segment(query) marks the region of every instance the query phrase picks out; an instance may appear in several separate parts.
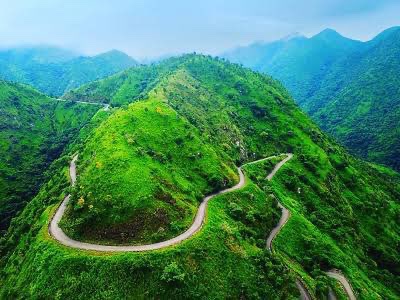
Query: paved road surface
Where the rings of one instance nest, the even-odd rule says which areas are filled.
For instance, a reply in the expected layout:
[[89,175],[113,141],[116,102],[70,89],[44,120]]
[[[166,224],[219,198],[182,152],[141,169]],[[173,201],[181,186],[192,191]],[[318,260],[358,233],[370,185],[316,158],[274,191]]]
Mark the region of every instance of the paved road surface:
[[312,300],[312,298],[310,294],[304,284],[298,279],[296,279],[296,283],[295,281],[297,287],[300,292],[300,299],[303,300]]
[[356,300],[356,298],[352,288],[351,285],[347,279],[340,271],[336,270],[331,270],[325,273],[327,274],[327,275],[339,281],[343,287],[350,300]]
[[103,106],[105,111],[108,111],[110,107],[110,104],[104,103],[95,102],[79,101],[72,101],[58,98],[54,99],[54,100],[62,102],[66,102],[77,103],[83,104],[96,105]]
[[280,202],[278,202],[278,206],[282,209],[282,214],[280,219],[278,223],[275,228],[271,231],[270,235],[268,236],[266,244],[267,244],[267,249],[271,251],[272,251],[272,243],[274,239],[280,231],[282,228],[287,222],[290,216],[290,214],[289,210],[282,206]]
[[[280,219],[277,225],[271,232],[267,239],[267,249],[272,250],[272,244],[274,239],[283,227],[287,222],[290,216],[290,211],[287,209],[278,201],[278,205],[282,210],[282,214]],[[355,300],[356,298],[354,294],[350,284],[346,278],[339,271],[333,270],[326,273],[327,275],[337,280],[341,283],[345,290],[350,300]],[[301,281],[297,279],[296,284],[301,294],[300,298],[303,300],[310,300],[312,299],[307,289]],[[268,180],[271,180],[278,170],[289,160],[294,156],[291,154],[287,154],[287,158],[286,158],[277,164],[274,169],[267,177]],[[328,295],[329,299],[336,299],[336,298],[332,290],[330,290]]]

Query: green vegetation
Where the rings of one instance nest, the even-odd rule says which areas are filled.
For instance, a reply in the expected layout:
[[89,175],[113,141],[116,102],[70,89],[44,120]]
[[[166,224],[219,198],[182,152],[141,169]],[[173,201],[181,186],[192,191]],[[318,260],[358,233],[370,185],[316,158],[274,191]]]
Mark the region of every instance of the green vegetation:
[[131,70],[127,70],[108,78],[84,85],[78,89],[70,91],[63,95],[63,99],[75,101],[73,100],[101,103],[108,103],[115,107],[119,107],[147,97],[147,95],[160,81],[164,77],[171,73],[171,71],[179,65],[179,60],[172,59],[163,62],[162,64],[147,66],[140,66],[136,67],[134,72]]
[[127,55],[121,52],[114,50],[91,57],[79,56],[76,54],[66,50],[48,47],[35,47],[33,48],[24,48],[6,49],[0,51],[0,78],[5,80],[28,84],[47,94],[55,96],[61,96],[67,91],[80,86],[85,83],[108,76],[131,67],[137,65],[137,62]]
[[[326,157],[317,153],[310,158],[300,154],[291,164],[291,168],[286,168],[272,183],[277,196],[292,213],[292,218],[275,242],[278,249],[302,265],[306,271],[315,278],[322,275],[322,271],[333,267],[342,270],[350,280],[361,299],[387,298],[396,298],[399,288],[396,277],[389,274],[398,274],[399,261],[397,253],[399,226],[399,210],[398,199],[400,191],[399,176],[392,177],[384,172],[376,172],[362,163],[351,161],[348,157],[340,158],[333,152]],[[370,290],[366,293],[365,286],[371,286]],[[309,164],[309,168],[304,168],[305,161]],[[312,168],[319,165],[317,173]],[[382,286],[389,286],[395,293]],[[373,280],[380,281],[373,285]]]
[[356,50],[363,43],[346,38],[331,29],[327,29],[310,38],[302,36],[297,36],[268,43],[257,43],[246,47],[236,48],[221,55],[230,61],[243,64],[245,66],[257,71],[269,74],[283,82],[301,106],[306,101],[310,95],[318,86],[319,82],[325,75],[332,64]]
[[[3,240],[3,253],[8,253],[7,259],[3,256],[3,262],[8,262],[2,273],[3,282],[0,291],[0,298],[30,297],[45,298],[59,297],[64,298],[84,298],[99,299],[112,297],[121,298],[224,298],[227,294],[233,298],[282,298],[295,299],[298,293],[294,285],[293,274],[278,260],[272,257],[265,249],[265,233],[271,230],[277,220],[278,213],[272,198],[268,196],[250,181],[245,188],[237,192],[220,196],[212,200],[209,205],[207,221],[201,231],[194,237],[175,247],[171,247],[164,250],[141,253],[104,254],[76,251],[61,246],[49,237],[47,229],[48,221],[57,204],[61,200],[68,188],[67,168],[69,157],[65,156],[52,165],[53,177],[38,195],[15,221],[7,241]],[[12,254],[8,250],[15,247],[19,250]],[[16,236],[24,236],[24,240],[17,240]]]
[[[321,87],[304,106],[323,129],[332,134],[346,146],[359,156],[378,163],[389,166],[399,171],[400,167],[400,66],[398,58],[400,54],[400,28],[395,28],[371,41],[366,44],[364,49],[347,57],[344,61],[333,66],[325,80],[321,83]],[[350,64],[352,71],[348,70]],[[327,99],[326,103],[321,99]]]
[[98,106],[61,102],[55,101],[29,87],[4,82],[0,80],[0,109],[1,113],[0,122],[0,168],[1,172],[0,181],[0,230],[2,231],[6,229],[12,217],[24,207],[25,203],[32,199],[37,193],[41,183],[48,179],[44,172],[52,161],[58,157],[67,143],[76,136],[80,128],[85,124],[99,108]]
[[[198,130],[163,102],[155,98],[131,104],[126,110],[119,111],[93,131],[80,154],[78,165],[79,178],[70,203],[69,213],[62,226],[69,235],[94,241],[109,240],[118,244],[135,242],[140,244],[161,241],[179,234],[189,227],[193,220],[198,206],[204,195],[231,185],[237,180],[236,169],[232,163],[228,166],[224,163],[230,161],[228,157],[216,154],[211,145],[201,141]],[[80,160],[86,163],[79,164]]]
[[[270,78],[221,60],[199,55],[188,55],[168,60],[155,66],[142,66],[82,87],[65,96],[72,100],[101,100],[121,107],[107,113],[98,114],[73,143],[63,157],[53,163],[51,170],[52,178],[14,221],[7,234],[0,243],[2,253],[0,282],[2,298],[28,297],[91,298],[195,298],[294,299],[299,295],[294,283],[295,277],[301,277],[319,299],[331,288],[340,294],[337,282],[327,278],[324,271],[334,267],[342,269],[351,281],[358,295],[365,299],[396,299],[400,293],[398,247],[400,233],[399,214],[400,178],[397,173],[359,161],[348,154],[302,113],[279,83]],[[199,233],[180,244],[163,250],[140,253],[103,254],[69,249],[58,244],[48,235],[48,222],[58,203],[72,190],[73,200],[62,226],[72,235],[85,239],[98,238],[109,243],[151,241],[167,238],[185,227],[201,197],[211,191],[233,183],[236,177],[233,166],[289,151],[295,155],[269,183],[264,178],[279,158],[244,167],[250,177],[244,189],[216,197],[210,201],[205,225]],[[275,196],[292,211],[292,217],[275,241],[276,257],[265,250],[265,239],[280,217]],[[125,226],[117,227],[118,239],[111,235],[102,236],[102,229],[137,221],[136,212],[144,221],[139,234],[120,240]],[[80,177],[75,188],[69,188],[67,173],[68,162],[75,151],[79,151],[78,172]],[[154,214],[162,207],[170,219],[161,225],[164,230],[161,235]],[[191,161],[195,147],[203,154]],[[178,215],[179,207],[184,207],[184,214]],[[89,225],[96,229],[92,236]]]
[[385,31],[372,40],[364,43],[348,39],[331,30],[326,30],[311,38],[298,37],[267,44],[258,44],[234,50],[223,55],[233,62],[239,62],[250,68],[270,74],[283,82],[303,109],[326,131],[334,136],[355,154],[368,160],[389,166],[400,171],[400,117],[400,76],[400,66],[398,58],[400,54],[400,27],[394,27]]

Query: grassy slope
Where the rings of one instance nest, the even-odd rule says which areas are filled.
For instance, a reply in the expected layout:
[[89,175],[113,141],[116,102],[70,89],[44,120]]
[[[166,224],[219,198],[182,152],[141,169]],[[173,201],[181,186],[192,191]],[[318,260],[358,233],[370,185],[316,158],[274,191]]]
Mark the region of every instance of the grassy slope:
[[[301,165],[302,157],[296,157],[294,161],[290,163],[290,167],[283,170],[273,183],[275,191],[282,203],[292,211],[292,218],[276,241],[277,248],[302,265],[306,271],[315,278],[322,275],[321,271],[334,267],[340,269],[347,275],[356,291],[362,299],[386,298],[395,298],[399,287],[396,281],[396,275],[391,275],[388,271],[398,275],[399,262],[396,249],[398,245],[399,225],[398,221],[399,207],[397,200],[400,190],[398,174],[394,179],[384,173],[373,172],[366,166],[356,164],[357,169],[352,166],[335,168],[337,156],[333,155],[324,158],[314,155],[314,165],[325,166],[320,172],[304,175],[304,169]],[[392,292],[385,285],[394,288]],[[378,185],[380,190],[375,190]],[[311,171],[315,168],[311,165]]]
[[[357,161],[351,163],[358,168],[349,165],[348,156],[344,162],[335,152],[327,156],[317,149],[311,158],[299,152],[280,172],[271,183],[271,188],[282,204],[292,212],[288,223],[277,237],[274,243],[280,257],[293,269],[298,271],[308,285],[315,288],[317,297],[320,298],[327,293],[325,277],[323,271],[333,268],[338,268],[346,274],[361,299],[396,298],[396,294],[386,288],[385,283],[395,289],[399,288],[396,282],[396,276],[389,275],[388,270],[397,275],[399,263],[396,249],[398,245],[399,225],[398,221],[399,209],[397,199],[400,192],[399,175],[382,168],[377,173],[373,167]],[[251,179],[260,186],[266,185],[265,173],[260,166],[252,166],[253,170],[249,174]],[[373,190],[377,185],[381,186],[379,191]],[[377,263],[380,270],[375,269]],[[383,209],[377,208],[383,205]],[[320,166],[318,171],[316,166]],[[310,274],[314,279],[310,279]]]
[[[395,255],[399,234],[398,214],[399,210],[398,198],[399,180],[397,173],[390,174],[355,160],[323,134],[293,103],[285,91],[271,79],[227,63],[199,56],[188,56],[168,61],[157,68],[175,66],[158,78],[149,94],[150,99],[162,99],[183,118],[198,129],[202,142],[213,145],[216,152],[228,154],[236,164],[277,153],[294,152],[296,157],[281,170],[270,185],[262,182],[262,175],[252,178],[258,185],[246,187],[254,189],[250,194],[246,190],[221,197],[223,201],[216,199],[211,202],[207,222],[203,231],[183,244],[169,249],[143,254],[97,255],[65,249],[48,239],[47,231],[48,211],[38,218],[49,204],[42,199],[50,192],[61,201],[62,186],[68,186],[59,174],[60,188],[49,191],[44,190],[18,220],[3,243],[8,258],[2,260],[6,264],[3,275],[5,294],[32,294],[42,296],[58,293],[62,296],[87,297],[123,297],[128,293],[143,296],[220,297],[228,295],[236,299],[242,294],[247,298],[277,298],[295,294],[289,286],[283,286],[285,281],[292,283],[281,270],[283,262],[304,279],[317,295],[325,294],[329,283],[337,289],[337,284],[327,279],[321,271],[337,266],[342,268],[351,279],[358,293],[368,299],[377,299],[376,292],[384,298],[395,298],[400,291],[395,281],[399,263]],[[138,100],[132,93],[127,93],[127,81],[134,85],[135,75],[126,73],[82,88],[85,99],[91,98],[89,91],[98,96],[101,88],[104,100],[123,105],[115,114],[127,114],[133,108],[124,106],[127,102]],[[278,261],[265,254],[261,260],[259,256],[265,244],[265,232],[271,229],[278,219],[273,217],[271,192],[275,193],[281,201],[293,211],[294,216],[282,233],[294,238],[277,238]],[[27,220],[25,214],[37,215],[34,230],[22,236]],[[131,72],[149,73],[152,67],[142,67]],[[378,238],[372,238],[382,226],[386,226]],[[23,236],[15,251],[15,238]],[[68,159],[64,159],[64,172],[57,171],[64,176]],[[32,270],[40,270],[40,274],[31,277]],[[240,198],[239,208],[231,203]],[[195,253],[207,256],[205,260],[198,258]],[[75,99],[80,100],[78,91],[73,93]],[[258,204],[248,207],[255,198]],[[25,262],[20,261],[19,255],[25,256]],[[259,270],[260,262],[266,268]],[[61,271],[64,279],[53,280],[60,277]],[[313,261],[306,260],[312,254]]]
[[197,129],[179,115],[165,103],[155,98],[131,104],[128,109],[117,112],[93,132],[79,158],[83,163],[78,165],[79,179],[72,198],[70,209],[63,226],[70,235],[79,238],[94,240],[104,240],[119,243],[129,242],[142,243],[159,241],[178,235],[191,225],[198,206],[204,195],[231,185],[237,180],[236,169],[227,155],[218,155],[210,144],[202,142]]
[[108,103],[115,107],[119,107],[123,105],[128,104],[140,99],[147,97],[148,92],[156,86],[164,76],[169,74],[179,65],[180,61],[175,59],[171,59],[160,64],[148,66],[137,66],[134,71],[130,70],[123,71],[119,74],[114,75],[102,80],[100,80],[84,85],[77,89],[69,91],[63,96],[63,99],[70,100],[76,100],[101,103]]
[[0,215],[1,225],[0,229],[4,230],[13,216],[36,194],[40,185],[45,180],[44,171],[51,162],[60,155],[63,148],[93,114],[99,107],[79,104],[56,102],[31,88],[4,82],[0,82],[0,108],[2,117],[0,119],[0,168],[1,172],[0,183]]
[[[0,245],[13,248],[12,241],[18,244],[17,249],[7,260],[7,266],[3,269],[2,278],[6,278],[0,290],[0,298],[29,297],[46,298],[50,297],[87,299],[122,298],[144,299],[151,298],[224,298],[228,295],[233,298],[276,298],[295,299],[297,291],[294,285],[293,275],[280,261],[273,258],[265,250],[265,233],[269,231],[277,220],[276,205],[261,189],[249,181],[244,189],[233,194],[220,196],[210,202],[207,221],[200,233],[178,246],[159,251],[140,253],[129,253],[112,255],[81,252],[62,247],[49,237],[47,230],[48,221],[56,206],[68,189],[67,166],[68,157],[66,156],[53,164],[54,175],[52,179],[27,207],[18,219],[7,242]],[[18,241],[12,236],[20,236],[23,230],[30,232]],[[27,222],[31,223],[31,230],[25,227]]]

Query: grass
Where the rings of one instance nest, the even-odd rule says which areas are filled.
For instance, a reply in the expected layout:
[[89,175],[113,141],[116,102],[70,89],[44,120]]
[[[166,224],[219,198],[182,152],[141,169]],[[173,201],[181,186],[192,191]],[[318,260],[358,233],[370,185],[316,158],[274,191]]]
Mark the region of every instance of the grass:
[[164,102],[156,98],[131,104],[126,110],[118,111],[92,133],[79,157],[77,189],[73,191],[68,211],[62,223],[62,228],[70,235],[78,239],[118,244],[125,243],[141,244],[161,241],[177,235],[190,227],[202,198],[212,192],[234,184],[238,179],[234,165],[222,156],[215,152],[210,144],[202,142],[197,129],[181,117]]
[[[161,250],[141,253],[123,253],[111,254],[72,250],[60,245],[49,236],[47,228],[50,212],[56,208],[44,210],[35,227],[40,229],[29,245],[19,241],[19,248],[30,247],[25,257],[26,264],[17,269],[8,266],[5,271],[8,279],[3,284],[1,297],[26,297],[87,298],[91,299],[112,297],[141,299],[152,298],[222,298],[228,295],[234,298],[282,298],[295,299],[297,295],[293,277],[288,269],[278,260],[271,256],[265,249],[265,234],[270,231],[276,221],[272,209],[276,210],[276,206],[271,198],[249,180],[243,190],[215,197],[209,204],[205,225],[194,237],[185,241],[178,245]],[[18,262],[18,256],[12,256],[9,261]],[[63,278],[62,282],[53,278]],[[40,201],[39,195],[34,201]]]

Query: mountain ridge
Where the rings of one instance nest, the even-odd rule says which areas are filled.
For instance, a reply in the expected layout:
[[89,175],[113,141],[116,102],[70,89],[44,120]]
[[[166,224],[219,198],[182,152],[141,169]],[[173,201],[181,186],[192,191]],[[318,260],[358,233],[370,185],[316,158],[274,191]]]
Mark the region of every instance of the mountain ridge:
[[[255,51],[250,48],[241,48],[237,54],[235,50],[222,56],[235,62],[239,62],[255,70],[269,74],[281,81],[288,89],[301,107],[326,131],[334,136],[354,153],[365,159],[390,166],[395,169],[399,170],[396,150],[400,139],[399,128],[395,112],[387,114],[382,111],[391,106],[396,112],[399,108],[400,93],[396,88],[399,79],[398,71],[399,65],[397,58],[400,52],[399,39],[400,27],[393,27],[384,31],[369,41],[363,42],[348,39],[331,30],[324,31],[299,43],[288,41],[278,48],[278,54],[272,53],[268,45]],[[361,125],[367,122],[374,122],[372,129],[369,133],[367,128]],[[368,109],[368,105],[377,107],[383,109]],[[387,81],[383,79],[390,74]]]
[[60,96],[69,90],[88,82],[108,76],[134,66],[138,64],[135,60],[126,54],[117,50],[113,50],[93,56],[85,56],[66,49],[47,46],[24,47],[0,49],[0,78],[5,80],[28,84],[33,86],[42,92],[55,96]]

